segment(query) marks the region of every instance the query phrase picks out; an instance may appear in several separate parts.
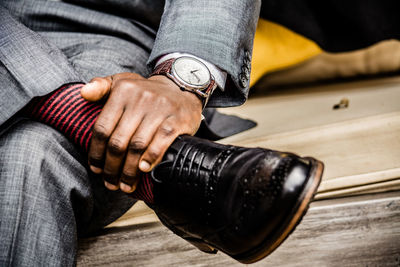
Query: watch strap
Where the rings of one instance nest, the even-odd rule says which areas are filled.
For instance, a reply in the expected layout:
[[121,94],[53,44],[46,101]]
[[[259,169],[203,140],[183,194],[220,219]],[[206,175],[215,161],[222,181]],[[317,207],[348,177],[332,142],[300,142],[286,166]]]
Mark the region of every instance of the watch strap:
[[172,65],[176,58],[172,58],[163,62],[156,66],[156,67],[150,75],[150,76],[159,75],[164,75],[166,73],[170,73],[171,71]]

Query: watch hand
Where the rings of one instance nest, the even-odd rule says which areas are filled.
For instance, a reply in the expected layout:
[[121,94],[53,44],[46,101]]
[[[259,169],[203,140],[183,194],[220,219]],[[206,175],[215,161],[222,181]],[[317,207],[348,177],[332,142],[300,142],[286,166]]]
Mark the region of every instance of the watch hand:
[[190,72],[192,73],[190,74],[192,74],[197,78],[198,82],[200,82],[200,78],[194,73],[198,71],[199,70],[194,70]]

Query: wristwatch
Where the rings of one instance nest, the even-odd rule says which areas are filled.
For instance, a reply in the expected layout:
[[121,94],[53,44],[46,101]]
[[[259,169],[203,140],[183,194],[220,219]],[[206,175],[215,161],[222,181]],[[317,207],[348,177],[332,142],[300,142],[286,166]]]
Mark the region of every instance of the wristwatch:
[[205,64],[199,60],[193,57],[185,56],[169,59],[163,62],[156,67],[150,76],[159,75],[164,75],[170,79],[178,85],[181,90],[191,92],[195,94],[199,97],[203,104],[203,108],[205,107],[211,94],[217,86],[214,78]]

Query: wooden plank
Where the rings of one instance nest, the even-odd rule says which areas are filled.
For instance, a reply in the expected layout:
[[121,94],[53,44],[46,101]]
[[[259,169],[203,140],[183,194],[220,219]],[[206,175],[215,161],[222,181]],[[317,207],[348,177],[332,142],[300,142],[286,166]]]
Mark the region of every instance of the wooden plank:
[[[322,201],[312,203],[309,211],[294,233],[271,256],[252,266],[399,266],[400,262],[400,191],[390,193],[380,194],[369,197],[353,197]],[[101,235],[80,240],[80,247],[78,255],[78,266],[222,266],[242,266],[221,252],[216,255],[204,254],[173,234],[159,223],[151,223],[106,229]]]
[[400,179],[394,179],[396,180],[374,183],[361,186],[357,186],[338,190],[334,190],[326,192],[319,193],[315,196],[315,200],[328,199],[348,196],[361,195],[375,193],[383,192],[396,191],[400,190]]
[[108,228],[115,227],[119,227],[133,225],[144,224],[148,223],[157,222],[158,218],[154,212],[149,208],[147,206],[143,201],[139,201],[121,217],[117,220],[107,226]]
[[[249,99],[243,106],[221,109],[220,111],[225,113],[232,114],[253,119],[258,122],[258,126],[250,130],[225,139],[224,142],[235,143],[260,137],[303,129],[315,127],[388,113],[400,111],[400,76],[392,78],[370,80],[322,85],[279,90]],[[331,108],[343,98],[349,99],[349,107],[344,109],[334,110]]]

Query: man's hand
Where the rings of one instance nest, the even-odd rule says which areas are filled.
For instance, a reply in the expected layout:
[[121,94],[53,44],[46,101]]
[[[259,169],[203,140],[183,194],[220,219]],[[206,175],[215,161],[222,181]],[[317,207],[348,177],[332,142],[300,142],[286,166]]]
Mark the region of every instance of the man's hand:
[[131,73],[121,73],[102,78],[97,77],[82,88],[81,93],[84,98],[89,101],[98,101],[102,99],[106,99],[105,105],[94,126],[89,151],[89,163],[91,170],[95,173],[103,173],[106,187],[112,190],[116,190],[120,187],[122,191],[129,193],[134,191],[138,182],[139,171],[148,172],[160,162],[167,149],[178,136],[184,134],[193,135],[199,127],[201,119],[202,104],[200,100],[195,94],[180,90],[176,84],[164,76],[154,76],[147,79],[137,74]]

